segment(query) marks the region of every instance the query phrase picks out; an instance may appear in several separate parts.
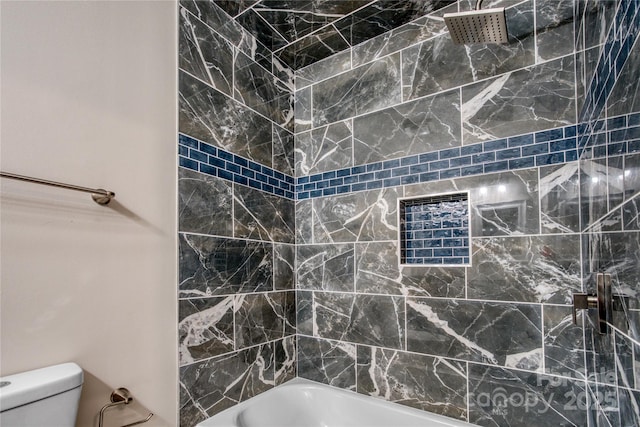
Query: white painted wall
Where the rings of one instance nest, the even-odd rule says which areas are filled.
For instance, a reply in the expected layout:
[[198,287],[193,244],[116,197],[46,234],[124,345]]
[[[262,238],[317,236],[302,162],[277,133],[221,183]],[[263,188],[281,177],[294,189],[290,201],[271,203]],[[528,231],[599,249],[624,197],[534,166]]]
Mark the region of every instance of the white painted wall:
[[177,420],[176,198],[176,100],[177,4],[173,1],[0,1],[1,52],[1,116],[0,167],[4,171],[115,191],[117,198],[106,208],[92,202],[89,195],[2,179],[0,201],[0,371],[2,375],[73,360],[86,370],[78,425],[84,427],[97,425],[97,412],[107,402],[112,389],[122,386],[129,388],[138,403],[107,411],[107,427],[133,421],[148,410],[157,414],[147,426],[176,426]]

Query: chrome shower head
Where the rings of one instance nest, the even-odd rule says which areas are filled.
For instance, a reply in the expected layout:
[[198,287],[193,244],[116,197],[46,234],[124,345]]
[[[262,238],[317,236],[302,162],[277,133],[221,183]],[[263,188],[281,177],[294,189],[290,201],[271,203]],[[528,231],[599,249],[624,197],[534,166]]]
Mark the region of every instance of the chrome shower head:
[[480,10],[481,0],[477,2],[476,10],[456,13],[448,13],[443,16],[452,39],[457,44],[488,43],[508,43],[508,38],[504,8],[496,8]]

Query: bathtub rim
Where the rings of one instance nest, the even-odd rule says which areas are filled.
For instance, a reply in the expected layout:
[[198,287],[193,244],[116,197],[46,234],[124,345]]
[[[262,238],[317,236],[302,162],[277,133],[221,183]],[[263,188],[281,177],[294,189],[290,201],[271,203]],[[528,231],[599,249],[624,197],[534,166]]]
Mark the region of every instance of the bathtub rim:
[[241,402],[214,415],[199,423],[194,427],[237,427],[236,421],[238,414],[252,403],[256,403],[256,399],[263,400],[269,397],[272,391],[301,386],[327,390],[342,396],[361,401],[371,402],[371,399],[378,404],[384,407],[392,408],[393,410],[435,421],[441,423],[443,427],[479,427],[465,421],[419,409],[373,396],[363,394],[329,385],[304,378],[297,377],[293,379],[278,385],[258,395]]

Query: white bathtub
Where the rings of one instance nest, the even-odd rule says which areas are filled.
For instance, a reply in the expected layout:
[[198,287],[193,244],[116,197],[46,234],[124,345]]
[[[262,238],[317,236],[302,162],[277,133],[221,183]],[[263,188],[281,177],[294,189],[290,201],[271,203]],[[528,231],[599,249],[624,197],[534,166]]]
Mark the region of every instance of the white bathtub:
[[200,423],[197,427],[460,427],[473,425],[458,420],[429,413],[412,408],[328,386],[300,378],[296,378],[218,414]]

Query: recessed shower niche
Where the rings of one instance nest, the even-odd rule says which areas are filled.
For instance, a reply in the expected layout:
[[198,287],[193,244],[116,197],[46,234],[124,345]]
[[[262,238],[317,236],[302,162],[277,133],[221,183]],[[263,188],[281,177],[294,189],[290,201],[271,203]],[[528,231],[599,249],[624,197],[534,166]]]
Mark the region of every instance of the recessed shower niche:
[[467,191],[453,194],[442,194],[399,200],[399,215],[400,265],[422,266],[461,266],[470,265],[470,244],[469,195]]

